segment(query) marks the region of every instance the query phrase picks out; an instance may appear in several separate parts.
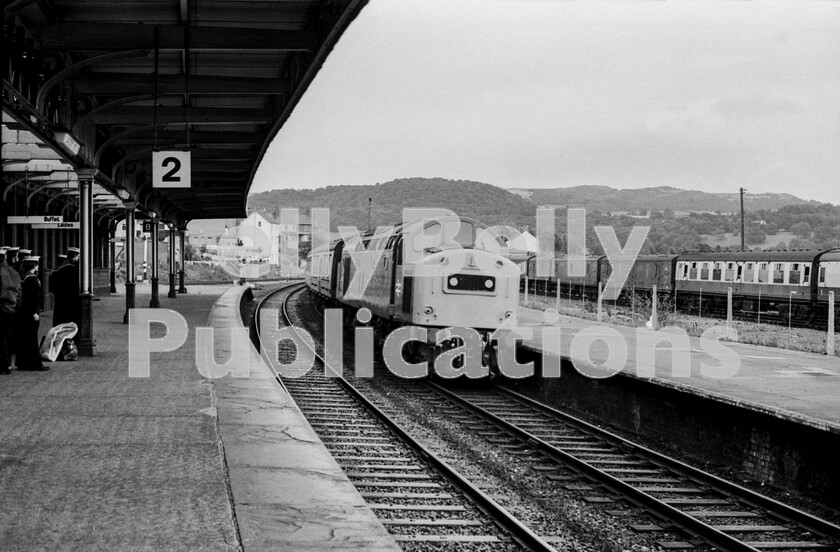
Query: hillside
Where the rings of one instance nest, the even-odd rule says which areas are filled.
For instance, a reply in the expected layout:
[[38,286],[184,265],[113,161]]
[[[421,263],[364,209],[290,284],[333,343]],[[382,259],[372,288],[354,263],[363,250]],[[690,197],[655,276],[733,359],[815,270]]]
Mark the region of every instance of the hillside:
[[[314,207],[330,209],[331,230],[335,231],[338,225],[349,225],[366,230],[368,198],[372,198],[371,226],[389,226],[401,220],[403,208],[447,208],[461,215],[475,218],[489,225],[504,224],[520,228],[534,228],[536,208],[540,205],[574,206],[587,208],[587,246],[592,254],[601,254],[602,248],[593,229],[597,225],[613,226],[622,244],[634,225],[652,227],[642,253],[670,253],[701,249],[736,248],[740,246],[740,210],[737,194],[716,194],[665,187],[636,190],[618,190],[608,187],[589,186],[552,190],[518,190],[514,193],[485,183],[434,178],[409,178],[368,186],[335,186],[313,190],[276,190],[249,196],[249,209],[274,212],[281,208],[298,208],[305,212]],[[746,195],[746,244],[751,247],[821,248],[840,247],[840,206],[804,200],[786,194]],[[566,214],[565,209],[558,209],[556,245],[562,250],[565,246]]]
[[[663,187],[632,189],[616,189],[606,186],[576,186],[567,188],[545,189],[513,189],[509,191],[528,199],[536,205],[545,205],[583,207],[589,210],[597,210],[602,212],[674,211],[714,212],[733,213],[740,212],[739,193],[710,193],[693,190],[684,190],[671,187]],[[811,204],[816,205],[820,203],[813,201],[806,201],[789,194],[749,193],[745,194],[745,209],[749,211],[766,210],[775,210],[787,205]]]
[[249,209],[273,211],[281,207],[307,210],[313,208],[330,208],[331,229],[336,230],[336,225],[351,225],[361,229],[367,228],[368,198],[372,198],[371,209],[371,226],[392,225],[402,220],[402,208],[446,208],[460,215],[475,218],[488,224],[532,225],[535,214],[534,205],[526,200],[503,189],[484,183],[460,180],[456,181],[439,178],[409,178],[368,186],[333,186],[312,190],[277,190],[251,195],[248,204]]

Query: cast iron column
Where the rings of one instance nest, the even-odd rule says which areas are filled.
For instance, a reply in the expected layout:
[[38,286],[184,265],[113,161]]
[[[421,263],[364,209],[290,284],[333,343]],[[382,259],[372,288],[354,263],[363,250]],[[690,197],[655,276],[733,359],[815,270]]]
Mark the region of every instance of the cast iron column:
[[81,313],[81,326],[79,330],[79,338],[78,351],[80,356],[95,356],[95,340],[92,327],[92,233],[92,184],[97,170],[91,169],[77,170],[79,180],[80,198],[80,209],[79,213],[80,229],[80,255],[79,270]]
[[170,225],[169,230],[169,287],[168,298],[177,298],[175,278],[176,274],[175,265],[176,261],[175,242],[176,231],[174,225]]
[[159,262],[158,231],[159,223],[157,219],[153,217],[151,221],[151,277],[151,295],[150,308],[160,308],[159,293],[159,278],[158,274]]
[[179,277],[179,286],[178,293],[187,293],[184,280],[185,276],[185,240],[186,228],[181,226],[178,230],[180,241],[181,261],[180,268],[178,273]]
[[108,229],[109,241],[108,245],[109,251],[110,275],[109,273],[110,281],[109,293],[117,293],[116,282],[116,230],[117,222],[109,222]]
[[135,202],[125,202],[126,216],[126,234],[124,246],[124,254],[126,269],[126,311],[124,317],[124,323],[127,324],[129,319],[129,311],[135,308],[135,287],[136,283],[135,266]]

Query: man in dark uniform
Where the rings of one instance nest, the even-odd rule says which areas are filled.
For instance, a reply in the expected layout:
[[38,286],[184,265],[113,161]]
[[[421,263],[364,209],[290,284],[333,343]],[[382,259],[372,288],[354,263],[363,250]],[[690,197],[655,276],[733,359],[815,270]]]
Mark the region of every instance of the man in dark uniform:
[[79,295],[79,276],[78,267],[79,249],[71,246],[67,251],[67,261],[50,275],[50,288],[55,298],[55,303],[53,311],[53,327],[63,323],[74,322],[79,327],[81,319],[81,301]]
[[24,259],[32,254],[32,250],[22,248],[17,251],[17,258],[11,263],[20,274],[22,265]]
[[45,371],[50,369],[42,363],[39,348],[38,333],[40,321],[41,283],[36,273],[41,257],[29,255],[21,260],[22,288],[22,294],[20,303],[15,314],[19,341],[16,359],[17,370]]
[[4,246],[0,251],[0,375],[5,375],[10,373],[12,349],[12,340],[11,335],[15,320],[15,311],[20,298],[21,287],[18,273],[5,262],[7,250]]

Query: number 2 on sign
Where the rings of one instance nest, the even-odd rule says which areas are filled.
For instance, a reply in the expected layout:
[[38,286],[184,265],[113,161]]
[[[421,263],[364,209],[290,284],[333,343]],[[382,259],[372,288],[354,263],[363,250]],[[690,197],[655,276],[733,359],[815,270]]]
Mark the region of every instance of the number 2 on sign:
[[169,182],[178,183],[181,181],[181,177],[177,175],[177,174],[181,167],[181,163],[179,159],[175,157],[167,157],[162,161],[163,168],[167,168],[170,165],[172,165],[172,169],[164,175],[163,174],[162,181],[165,182]]
[[158,188],[189,188],[191,185],[191,156],[190,152],[178,151],[163,151],[161,152],[153,152],[153,187]]

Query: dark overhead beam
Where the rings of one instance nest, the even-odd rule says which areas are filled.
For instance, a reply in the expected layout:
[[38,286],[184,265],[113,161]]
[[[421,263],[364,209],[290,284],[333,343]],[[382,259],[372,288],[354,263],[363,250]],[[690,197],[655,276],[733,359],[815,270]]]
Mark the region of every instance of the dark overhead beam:
[[[288,78],[265,78],[191,75],[189,81],[190,94],[207,95],[219,94],[252,95],[279,94],[288,92],[291,82]],[[73,78],[73,89],[76,94],[109,95],[115,94],[124,95],[142,92],[153,92],[155,83],[153,74],[109,73],[90,73]],[[159,75],[158,80],[158,94],[183,94],[186,86],[185,75]]]
[[[200,147],[204,145],[212,145],[234,147],[238,145],[257,145],[262,142],[263,134],[232,132],[227,131],[223,132],[192,131],[190,135],[190,141],[193,147]],[[142,136],[132,135],[118,138],[108,145],[139,145],[152,146],[154,139],[153,132],[146,130],[146,134]],[[157,141],[159,146],[164,145],[186,147],[186,132],[159,132]]]
[[[241,162],[254,163],[256,152],[250,148],[245,149],[223,148],[201,148],[194,144],[191,149],[193,162],[197,161],[214,163],[219,162]],[[136,160],[140,157],[146,157],[151,160],[152,147],[148,146],[128,151],[121,161]]]
[[[155,25],[120,23],[99,24],[92,22],[61,22],[38,27],[34,32],[43,49],[63,51],[111,51],[155,47],[154,33]],[[319,34],[311,31],[297,31],[266,29],[201,26],[190,26],[189,50],[265,50],[306,51],[315,50],[320,42]],[[184,50],[184,25],[159,25],[159,47],[163,50]]]
[[25,8],[31,4],[36,2],[36,0],[16,0],[9,2],[3,2],[7,4],[4,8],[4,21],[8,21],[13,18],[14,18],[17,13]]
[[[269,109],[233,108],[199,108],[191,107],[189,111],[189,122],[195,124],[207,123],[222,124],[258,124],[271,123],[273,116],[273,111]],[[155,115],[155,110],[153,106],[127,106],[101,113],[91,119],[97,124],[114,125],[153,123]],[[187,122],[186,111],[183,107],[158,107],[156,116],[158,124],[175,123],[183,123]]]

